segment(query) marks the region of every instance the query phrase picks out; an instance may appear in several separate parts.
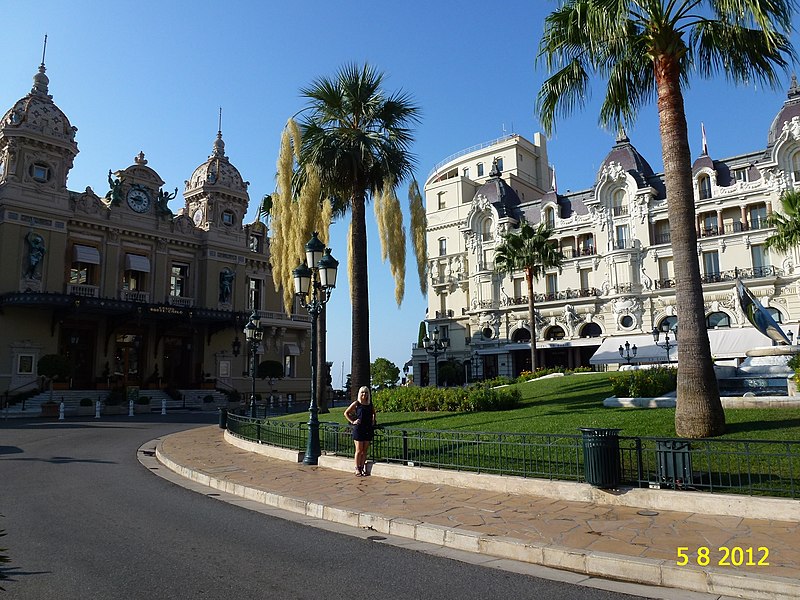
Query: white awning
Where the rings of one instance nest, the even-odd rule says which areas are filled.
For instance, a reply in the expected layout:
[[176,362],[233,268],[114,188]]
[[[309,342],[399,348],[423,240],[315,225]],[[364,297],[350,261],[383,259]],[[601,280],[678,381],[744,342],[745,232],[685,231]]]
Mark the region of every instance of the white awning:
[[[607,337],[590,360],[590,364],[623,364],[627,361],[619,356],[619,347],[627,342],[637,346],[637,356],[631,360],[631,364],[642,363],[667,363],[667,353],[665,348],[655,345],[652,335],[645,335],[636,335]],[[754,328],[749,326],[740,328],[723,328],[708,330],[708,336],[711,348],[712,357],[718,359],[745,358],[748,350],[758,347],[772,346],[772,341]],[[675,343],[674,335],[670,334],[670,357],[673,362],[677,362],[677,347]],[[664,344],[662,335],[660,343]]]
[[77,263],[92,264],[100,265],[100,254],[98,249],[94,247],[79,245],[73,245],[73,262]]
[[126,254],[125,270],[136,271],[146,273],[150,273],[150,262],[148,257],[134,254]]
[[284,343],[284,355],[300,355],[300,349],[297,343]]

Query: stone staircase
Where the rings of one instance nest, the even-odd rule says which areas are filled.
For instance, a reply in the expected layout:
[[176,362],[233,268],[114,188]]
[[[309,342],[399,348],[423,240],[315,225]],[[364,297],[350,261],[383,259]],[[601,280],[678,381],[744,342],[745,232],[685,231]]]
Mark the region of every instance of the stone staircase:
[[[139,398],[146,396],[150,398],[150,405],[135,405],[136,412],[160,412],[162,408],[162,403],[166,402],[166,411],[171,412],[177,410],[216,410],[220,407],[228,407],[227,395],[215,390],[180,390],[182,398],[174,399],[162,390],[139,390]],[[52,400],[57,403],[64,402],[65,416],[73,416],[81,414],[94,414],[96,400],[101,402],[101,414],[127,414],[129,407],[127,401],[113,407],[105,407],[105,401],[111,390],[52,390]],[[24,412],[22,401],[0,410],[0,418],[25,417],[41,417],[43,403],[50,401],[51,395],[49,389],[27,399],[24,404]],[[80,407],[80,401],[85,398],[91,399],[92,407]],[[205,402],[207,395],[213,398],[212,402]]]

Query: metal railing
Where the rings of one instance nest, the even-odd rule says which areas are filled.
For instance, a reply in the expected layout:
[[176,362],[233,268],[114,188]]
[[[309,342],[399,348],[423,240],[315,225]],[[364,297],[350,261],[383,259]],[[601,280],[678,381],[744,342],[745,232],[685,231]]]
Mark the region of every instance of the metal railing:
[[[685,439],[619,436],[620,482],[624,486],[648,488],[664,488],[750,495],[800,498],[800,441]],[[476,432],[378,427],[369,456],[374,462],[554,480],[585,482],[583,438],[582,434],[555,434]],[[306,424],[288,423],[231,415],[227,423],[231,433],[247,439],[300,451],[306,447]],[[320,427],[321,448],[324,453],[352,457],[354,452],[350,426],[322,421]]]

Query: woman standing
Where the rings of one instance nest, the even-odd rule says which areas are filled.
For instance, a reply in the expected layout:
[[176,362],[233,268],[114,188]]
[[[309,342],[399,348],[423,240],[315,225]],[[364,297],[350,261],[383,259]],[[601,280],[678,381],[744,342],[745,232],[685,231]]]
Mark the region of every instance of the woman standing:
[[357,399],[344,412],[344,416],[353,427],[352,435],[355,446],[355,476],[365,476],[369,475],[365,468],[368,448],[374,436],[374,429],[376,422],[376,415],[371,400],[371,394],[368,386],[362,386],[359,390]]

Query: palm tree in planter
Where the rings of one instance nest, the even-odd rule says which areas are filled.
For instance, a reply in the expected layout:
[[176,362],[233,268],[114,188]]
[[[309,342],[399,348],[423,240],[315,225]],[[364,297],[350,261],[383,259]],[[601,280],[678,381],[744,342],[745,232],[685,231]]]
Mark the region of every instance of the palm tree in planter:
[[528,298],[528,320],[531,332],[531,371],[535,372],[537,368],[536,352],[535,301],[533,283],[538,280],[547,270],[560,269],[564,258],[563,254],[550,239],[553,233],[553,229],[549,228],[545,223],[541,223],[535,228],[524,221],[518,230],[504,234],[501,243],[495,250],[495,269],[502,273],[524,272],[527,284]]
[[335,216],[341,216],[348,212],[351,216],[348,249],[348,263],[352,317],[351,359],[353,391],[370,384],[368,266],[366,218],[366,204],[371,198],[377,205],[376,215],[384,251],[384,259],[388,255],[395,279],[398,305],[402,300],[404,285],[405,236],[402,226],[402,215],[395,194],[396,186],[411,176],[414,163],[409,148],[413,140],[411,126],[418,121],[419,110],[406,93],[386,94],[382,88],[384,75],[371,66],[345,65],[333,78],[321,77],[300,92],[309,101],[301,122],[301,142],[298,164],[318,179],[322,195],[333,201]]
[[678,436],[695,438],[721,435],[726,427],[706,331],[704,305],[697,250],[691,159],[682,91],[692,75],[707,78],[721,74],[735,83],[777,85],[779,70],[786,69],[794,54],[790,39],[795,0],[566,0],[546,18],[539,54],[552,74],[543,84],[537,99],[537,108],[544,131],[551,133],[556,116],[568,115],[574,107],[585,105],[592,74],[607,80],[606,94],[600,110],[600,123],[614,131],[634,121],[641,105],[657,97],[668,212],[675,269],[677,310],[681,320],[681,341],[677,348],[679,365],[675,425]]

